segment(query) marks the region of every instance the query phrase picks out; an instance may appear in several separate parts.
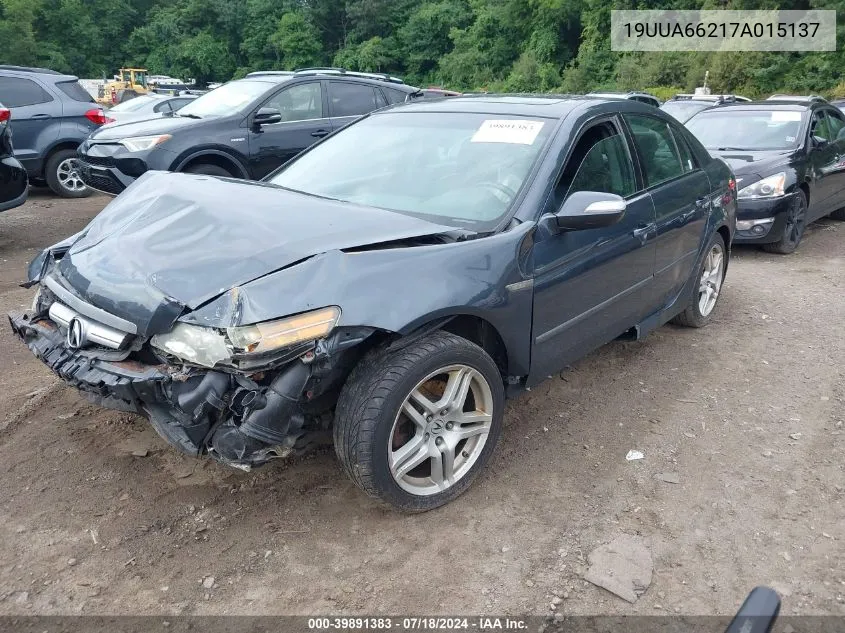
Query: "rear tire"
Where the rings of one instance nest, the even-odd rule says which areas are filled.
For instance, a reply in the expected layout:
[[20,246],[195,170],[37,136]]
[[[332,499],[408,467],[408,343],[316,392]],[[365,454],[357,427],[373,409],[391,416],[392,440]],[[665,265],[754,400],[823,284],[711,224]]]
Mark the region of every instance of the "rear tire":
[[782,254],[789,254],[795,251],[800,243],[806,226],[806,218],[807,204],[806,195],[800,188],[796,194],[791,208],[787,213],[787,219],[784,225],[781,238],[776,242],[762,245],[763,250],[771,253]]
[[699,328],[709,324],[716,307],[726,272],[727,255],[724,241],[721,235],[716,231],[708,244],[704,259],[698,268],[693,286],[693,295],[687,308],[671,321],[680,326]]
[[206,163],[202,163],[189,166],[183,171],[186,173],[198,174],[231,178],[234,175],[227,170],[217,165]]
[[365,356],[352,372],[342,390],[336,408],[333,434],[335,450],[346,473],[367,494],[402,511],[423,512],[448,503],[464,492],[488,462],[501,432],[504,404],[504,385],[499,369],[487,353],[474,343],[450,333],[438,331],[398,350],[378,349]]
[[55,152],[46,160],[44,171],[44,176],[48,187],[57,195],[64,198],[82,198],[90,196],[94,191],[85,185],[77,171],[77,154],[75,150],[69,149],[64,149]]

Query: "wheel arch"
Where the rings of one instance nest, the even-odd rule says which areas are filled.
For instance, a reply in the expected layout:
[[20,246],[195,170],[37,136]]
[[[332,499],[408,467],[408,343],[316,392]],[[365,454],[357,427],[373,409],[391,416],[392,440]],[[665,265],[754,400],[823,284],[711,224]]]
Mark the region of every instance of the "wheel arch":
[[508,349],[500,332],[493,323],[480,315],[468,313],[457,313],[434,317],[417,323],[412,327],[396,334],[390,345],[394,347],[402,347],[438,330],[442,330],[457,335],[479,346],[489,354],[496,364],[504,378],[510,374],[510,366],[511,360]]
[[76,151],[81,142],[75,139],[59,139],[49,146],[49,148],[45,151],[41,165],[40,172],[40,176],[44,178],[46,165],[50,158],[59,151],[66,150],[71,150]]
[[171,171],[184,171],[188,166],[199,164],[213,164],[229,171],[236,177],[245,178],[249,178],[249,174],[240,160],[228,152],[216,149],[204,149],[192,153],[185,157],[178,160],[171,167]]

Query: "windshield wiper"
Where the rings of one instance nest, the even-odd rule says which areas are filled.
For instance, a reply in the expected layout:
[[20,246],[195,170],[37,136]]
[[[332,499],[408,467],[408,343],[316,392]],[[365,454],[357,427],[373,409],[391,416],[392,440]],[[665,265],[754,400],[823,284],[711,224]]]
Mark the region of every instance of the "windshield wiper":
[[184,114],[176,113],[176,116],[181,117],[195,119],[202,119],[202,117],[198,115],[194,114]]
[[746,148],[735,147],[729,146],[725,146],[723,147],[716,147],[717,151],[750,151]]

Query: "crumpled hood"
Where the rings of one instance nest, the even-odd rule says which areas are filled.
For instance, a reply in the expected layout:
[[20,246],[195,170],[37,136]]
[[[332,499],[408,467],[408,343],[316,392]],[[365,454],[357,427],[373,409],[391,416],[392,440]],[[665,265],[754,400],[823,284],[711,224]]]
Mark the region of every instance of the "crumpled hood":
[[[319,198],[263,184],[199,175],[147,172],[105,208],[90,224],[59,263],[59,270],[67,285],[89,302],[140,325],[139,330],[161,329],[165,324],[155,325],[154,313],[167,303],[170,323],[175,317],[173,305],[193,309],[230,289],[323,252],[446,232],[454,229],[395,212]],[[306,287],[310,280],[304,277],[301,284]]]
[[741,185],[745,182],[751,182],[774,173],[780,167],[786,167],[789,163],[793,156],[793,151],[751,151],[741,150],[721,151],[710,150],[711,155],[721,158],[732,168]]

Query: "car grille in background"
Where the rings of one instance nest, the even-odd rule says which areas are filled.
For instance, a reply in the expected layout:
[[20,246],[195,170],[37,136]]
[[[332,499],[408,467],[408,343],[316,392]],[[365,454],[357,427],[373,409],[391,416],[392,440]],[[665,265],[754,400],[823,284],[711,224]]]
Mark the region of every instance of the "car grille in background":
[[117,183],[113,178],[94,173],[88,172],[83,177],[85,184],[97,190],[116,195],[120,193],[124,188],[121,184]]
[[84,159],[88,164],[102,166],[111,167],[115,166],[115,160],[111,157],[96,156],[86,155]]

